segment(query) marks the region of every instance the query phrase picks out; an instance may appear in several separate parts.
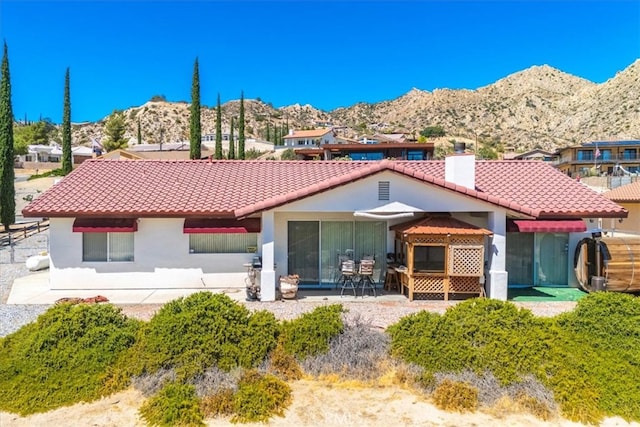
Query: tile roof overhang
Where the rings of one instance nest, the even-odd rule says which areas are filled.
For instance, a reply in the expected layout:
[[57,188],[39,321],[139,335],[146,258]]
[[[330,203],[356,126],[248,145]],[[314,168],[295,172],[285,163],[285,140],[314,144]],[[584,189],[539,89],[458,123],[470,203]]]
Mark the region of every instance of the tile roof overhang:
[[635,181],[635,182],[620,186],[614,189],[608,191],[602,194],[605,197],[615,202],[640,202],[640,181]]
[[24,216],[65,217],[122,217],[244,218],[387,171],[502,208],[512,217],[552,219],[600,217],[627,218],[628,211],[543,162],[533,161],[476,161],[476,187],[472,189],[445,180],[443,161],[205,161],[192,161],[140,160],[124,162],[116,160],[88,160],[28,205],[23,211]]
[[405,235],[483,235],[488,236],[494,234],[490,231],[462,221],[447,215],[431,215],[426,217],[391,226],[390,230],[400,232]]

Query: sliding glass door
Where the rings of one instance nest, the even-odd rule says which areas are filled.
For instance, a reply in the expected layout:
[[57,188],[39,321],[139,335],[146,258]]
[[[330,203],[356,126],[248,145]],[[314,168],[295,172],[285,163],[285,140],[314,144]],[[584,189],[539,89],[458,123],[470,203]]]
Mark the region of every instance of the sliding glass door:
[[318,259],[319,243],[319,221],[290,221],[288,224],[288,274],[299,274],[301,282],[319,282],[319,263]]
[[339,276],[340,265],[339,261],[341,256],[346,256],[357,261],[365,257],[370,256],[376,260],[376,268],[374,272],[374,278],[378,280],[378,272],[383,271],[386,261],[386,222],[382,221],[371,222],[339,221],[289,221],[288,226],[288,274],[299,274],[301,282],[314,283],[321,285],[333,284]]

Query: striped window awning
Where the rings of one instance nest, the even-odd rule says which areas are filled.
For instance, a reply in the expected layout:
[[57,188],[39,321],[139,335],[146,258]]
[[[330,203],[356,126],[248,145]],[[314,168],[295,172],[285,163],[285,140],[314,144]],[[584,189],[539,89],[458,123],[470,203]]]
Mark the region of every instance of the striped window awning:
[[257,233],[261,231],[261,218],[249,218],[240,220],[224,218],[226,219],[185,219],[183,230],[183,232],[187,234],[200,233]]
[[80,232],[89,233],[93,232],[97,233],[108,232],[133,232],[137,231],[137,218],[75,218],[73,225],[72,232]]
[[527,233],[542,232],[586,232],[586,225],[584,221],[580,219],[576,220],[507,220],[507,232],[523,232]]

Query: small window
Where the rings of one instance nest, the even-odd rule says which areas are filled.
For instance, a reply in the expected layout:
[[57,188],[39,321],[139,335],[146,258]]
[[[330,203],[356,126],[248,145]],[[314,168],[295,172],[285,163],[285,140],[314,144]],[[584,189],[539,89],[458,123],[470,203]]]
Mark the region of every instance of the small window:
[[189,253],[200,254],[206,253],[210,254],[223,253],[255,253],[257,248],[257,239],[258,233],[203,233],[199,234],[189,234]]
[[378,200],[390,200],[390,182],[388,181],[382,181],[378,182]]
[[414,271],[445,272],[445,246],[414,246]]
[[83,233],[83,262],[130,262],[134,261],[134,233],[124,232],[102,233],[90,233]]

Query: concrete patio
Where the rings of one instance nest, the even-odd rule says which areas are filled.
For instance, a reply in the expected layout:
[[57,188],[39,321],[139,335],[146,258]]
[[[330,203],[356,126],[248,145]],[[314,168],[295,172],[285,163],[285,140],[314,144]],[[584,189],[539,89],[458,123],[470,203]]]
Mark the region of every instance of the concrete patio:
[[[239,301],[246,301],[246,293],[244,288],[226,288],[204,287],[193,288],[133,289],[61,289],[51,290],[49,284],[49,271],[34,272],[14,280],[8,299],[6,304],[54,304],[59,298],[90,298],[99,295],[106,297],[113,304],[162,304],[172,300],[206,290],[216,293],[224,293],[234,300]],[[408,299],[397,292],[388,292],[378,287],[376,297],[367,294],[363,297],[359,288],[355,298],[352,292],[345,291],[344,296],[340,296],[340,289],[299,289],[296,300],[314,302],[320,301],[351,302],[404,302]]]

